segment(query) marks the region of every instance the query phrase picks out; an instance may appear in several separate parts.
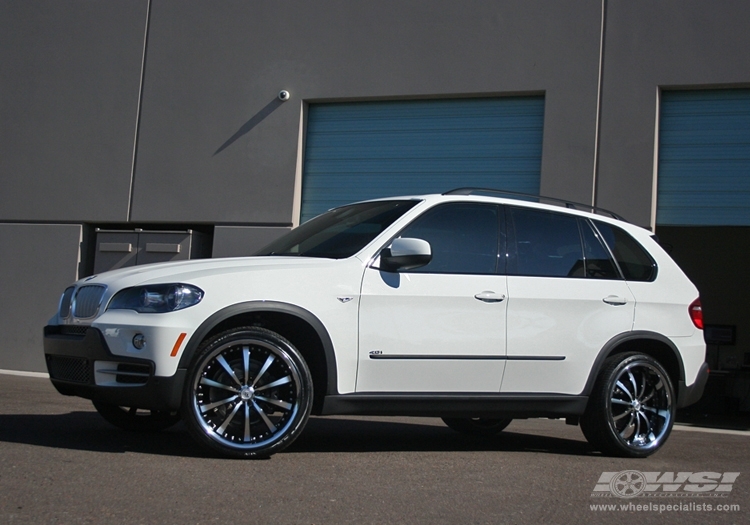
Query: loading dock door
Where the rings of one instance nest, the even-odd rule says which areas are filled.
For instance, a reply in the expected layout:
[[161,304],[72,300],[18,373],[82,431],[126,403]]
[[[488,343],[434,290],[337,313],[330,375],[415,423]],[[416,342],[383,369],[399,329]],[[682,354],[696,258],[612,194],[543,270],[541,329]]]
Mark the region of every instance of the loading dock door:
[[437,193],[464,186],[494,188],[538,194],[539,188],[544,108],[544,98],[540,96],[486,98],[313,104],[309,106],[303,177],[301,223],[335,206],[358,200],[399,195]]
[[657,225],[676,226],[750,226],[750,89],[730,90],[666,91],[662,93],[659,143]]
[[744,267],[750,239],[750,89],[726,89],[719,90],[664,91],[661,95],[656,232],[664,245],[671,247],[671,255],[696,285],[700,293],[708,336],[717,329],[730,331],[734,337],[719,344],[709,338],[707,358],[712,372],[703,401],[690,410],[702,414],[719,410],[726,416],[739,407],[750,407],[746,375],[740,370],[744,363],[750,363],[750,305],[743,299],[750,290],[750,277]]

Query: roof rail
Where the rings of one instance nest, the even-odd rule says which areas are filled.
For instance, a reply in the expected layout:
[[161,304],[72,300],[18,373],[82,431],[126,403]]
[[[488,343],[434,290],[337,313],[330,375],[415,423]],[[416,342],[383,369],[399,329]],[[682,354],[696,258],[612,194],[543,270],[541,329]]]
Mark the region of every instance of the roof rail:
[[522,199],[532,199],[540,203],[549,202],[555,204],[563,205],[567,208],[589,212],[607,216],[624,222],[628,222],[621,216],[611,211],[586,204],[580,203],[549,197],[519,192],[510,191],[485,188],[463,187],[444,192],[443,195],[462,195],[466,196],[475,195],[487,195],[507,196],[511,198]]

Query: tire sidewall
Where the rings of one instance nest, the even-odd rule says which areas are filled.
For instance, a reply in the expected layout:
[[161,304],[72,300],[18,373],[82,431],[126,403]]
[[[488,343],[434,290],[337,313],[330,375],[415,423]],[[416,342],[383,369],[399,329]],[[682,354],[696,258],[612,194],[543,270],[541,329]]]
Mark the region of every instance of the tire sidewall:
[[[611,443],[624,455],[631,457],[645,457],[651,455],[662,447],[670,435],[674,422],[676,407],[674,389],[669,375],[660,363],[651,357],[645,354],[634,353],[623,356],[613,356],[613,361],[616,365],[611,365],[605,371],[606,375],[603,387],[597,394],[603,397],[598,401],[603,405],[604,413],[599,415],[604,417]],[[654,368],[661,376],[664,382],[670,402],[670,416],[668,424],[657,444],[647,447],[634,447],[629,445],[622,440],[611,416],[612,412],[611,399],[617,380],[624,369],[635,363],[642,363]]]
[[[304,428],[311,412],[313,396],[311,375],[306,363],[294,346],[281,335],[266,329],[255,327],[245,327],[227,331],[209,339],[200,346],[189,369],[183,395],[182,411],[185,422],[192,436],[203,445],[224,456],[239,458],[260,458],[267,457],[286,448],[297,438]],[[198,413],[198,405],[195,400],[195,389],[205,364],[214,357],[216,350],[237,341],[256,341],[264,345],[275,347],[274,352],[280,352],[295,367],[299,380],[297,399],[298,404],[297,411],[283,434],[265,446],[252,449],[233,448],[223,444],[212,437],[202,424],[201,417]]]

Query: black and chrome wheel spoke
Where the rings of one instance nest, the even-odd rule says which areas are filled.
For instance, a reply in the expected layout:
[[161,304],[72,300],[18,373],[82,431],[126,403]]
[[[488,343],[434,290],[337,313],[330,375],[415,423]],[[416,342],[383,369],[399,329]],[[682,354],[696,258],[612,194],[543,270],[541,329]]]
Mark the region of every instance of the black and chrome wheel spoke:
[[643,405],[644,404],[651,400],[657,392],[658,391],[654,389],[646,396],[641,398],[640,401]]
[[261,450],[272,445],[281,438],[294,422],[299,410],[300,375],[295,363],[282,349],[264,341],[248,339],[234,341],[219,345],[200,362],[199,371],[201,375],[194,380],[192,397],[197,417],[197,422],[205,435],[222,446],[241,451]]
[[631,401],[633,400],[633,396],[630,392],[621,381],[617,381],[617,383],[616,384],[623,393],[626,394]]
[[238,399],[239,396],[236,395],[229,398],[224,399],[211,403],[203,405],[200,405],[200,409],[203,414],[211,410],[220,406],[225,405],[234,401]]
[[654,414],[658,417],[663,420],[667,420],[669,418],[670,414],[669,410],[656,408],[657,407],[644,406],[643,409]]
[[289,376],[286,376],[270,383],[264,385],[255,389],[256,392],[261,391],[280,386],[290,383],[293,379]]
[[293,406],[291,403],[284,401],[276,399],[264,397],[256,394],[255,399],[278,407],[283,409],[287,411],[291,410]]
[[269,355],[266,361],[256,377],[255,378],[251,386],[255,387],[257,383],[274,362],[275,358],[273,355]]
[[633,388],[631,398],[633,398],[637,397],[638,392],[638,388],[636,382],[636,380],[631,370],[627,368],[627,373],[629,381]]
[[268,428],[273,434],[277,429],[273,422],[271,421],[261,407],[253,400],[252,402],[253,406],[259,415]]
[[224,384],[202,376],[200,384],[216,388],[227,390],[235,393],[239,393],[239,391],[236,387]]
[[244,427],[244,442],[249,443],[252,438],[251,434],[250,419],[250,408],[249,404],[245,402],[244,405],[244,414],[245,418]]
[[224,434],[226,430],[239,410],[243,403],[237,403],[231,413],[227,417],[221,426],[217,429],[217,433]]
[[664,380],[660,372],[650,364],[632,363],[620,372],[614,384],[610,399],[610,418],[620,437],[627,446],[637,448],[645,448],[657,445],[669,428],[672,412],[671,399],[664,387]]
[[243,370],[244,374],[243,379],[244,385],[247,385],[249,381],[250,354],[249,346],[243,346]]
[[634,422],[635,418],[634,414],[631,411],[630,415],[630,419],[619,433],[622,438],[627,440],[634,434],[635,428]]
[[223,355],[219,355],[216,360],[226,371],[230,376],[238,385],[242,386],[242,383],[240,382],[231,366],[227,362]]
[[613,421],[618,421],[623,418],[631,414],[632,414],[632,409],[628,409],[615,416],[613,416]]

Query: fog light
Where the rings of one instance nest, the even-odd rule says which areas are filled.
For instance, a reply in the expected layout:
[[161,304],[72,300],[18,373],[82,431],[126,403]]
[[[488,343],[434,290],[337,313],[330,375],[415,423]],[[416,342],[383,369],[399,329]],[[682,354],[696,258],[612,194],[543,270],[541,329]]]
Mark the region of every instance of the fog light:
[[140,334],[136,334],[133,338],[132,343],[135,348],[139,350],[143,349],[146,345],[146,340],[145,335],[138,333]]

